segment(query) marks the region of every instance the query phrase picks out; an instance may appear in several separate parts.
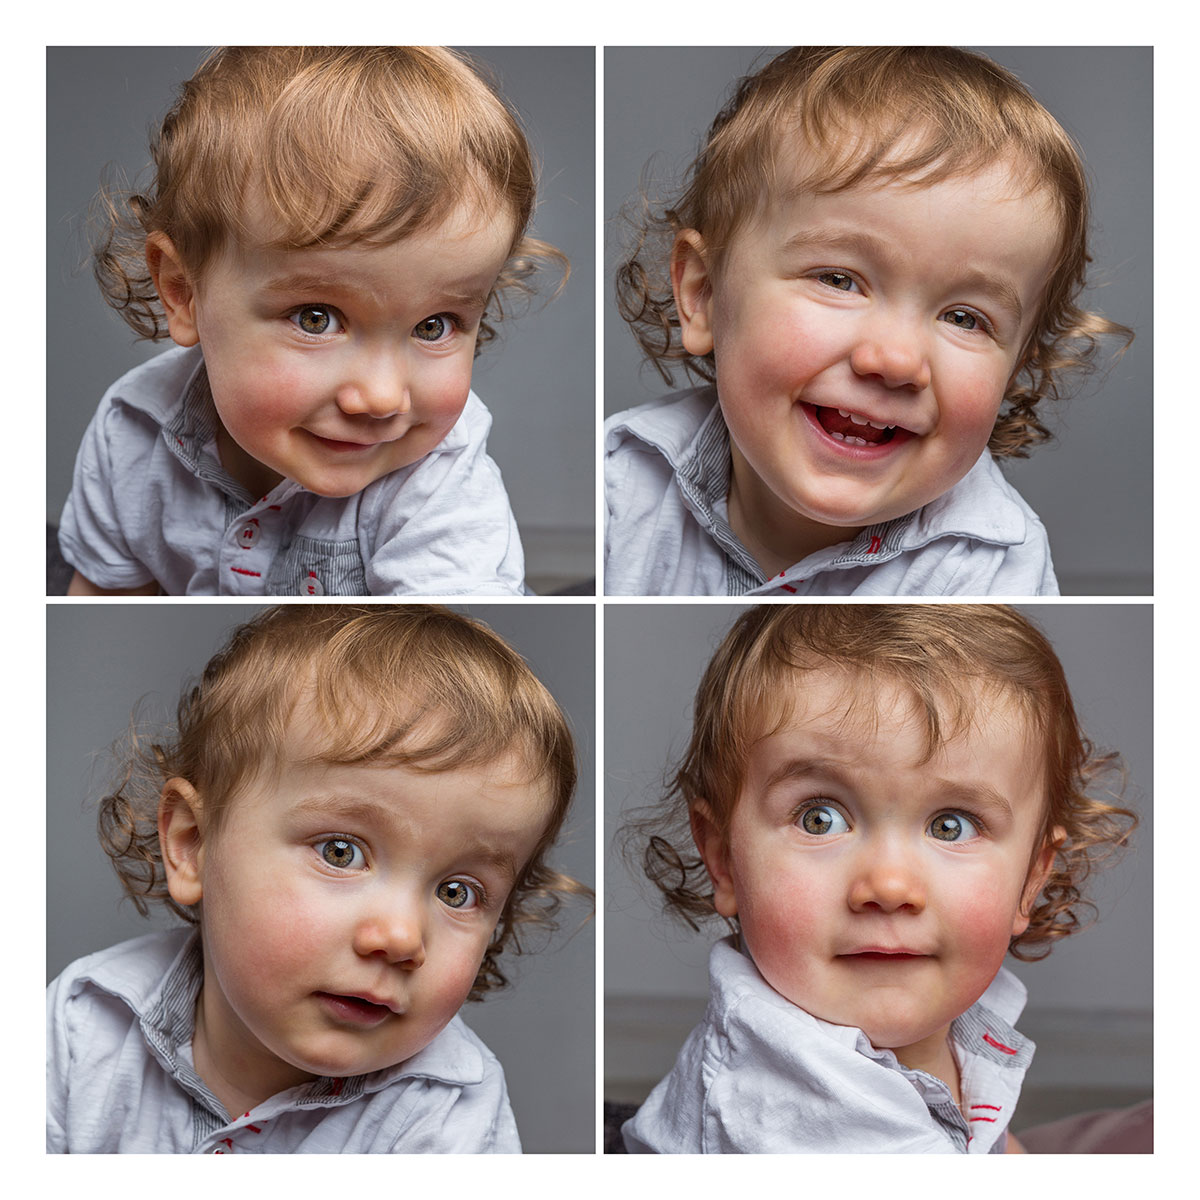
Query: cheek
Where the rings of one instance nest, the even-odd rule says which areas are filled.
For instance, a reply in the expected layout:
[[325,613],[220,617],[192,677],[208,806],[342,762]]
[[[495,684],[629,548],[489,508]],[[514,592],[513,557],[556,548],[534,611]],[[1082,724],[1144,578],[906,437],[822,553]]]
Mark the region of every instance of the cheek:
[[418,415],[425,424],[447,431],[458,419],[466,404],[471,384],[472,362],[469,358],[464,361],[457,359],[426,365],[414,379],[414,407],[419,409]]

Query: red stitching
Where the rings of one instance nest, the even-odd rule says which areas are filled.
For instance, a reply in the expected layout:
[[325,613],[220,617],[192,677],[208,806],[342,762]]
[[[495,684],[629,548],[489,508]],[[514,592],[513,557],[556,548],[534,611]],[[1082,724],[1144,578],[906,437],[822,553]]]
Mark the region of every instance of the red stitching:
[[998,1119],[991,1117],[980,1117],[978,1116],[969,1118],[970,1122],[981,1121],[993,1123]]
[[231,571],[254,577],[261,577],[261,572],[253,571],[237,567],[230,567]]
[[872,555],[877,554],[881,546],[882,540],[879,535],[873,535],[871,539],[867,553]]
[[781,584],[782,589],[790,593],[795,594],[797,589],[791,585],[785,584]]
[[232,1140],[228,1138],[225,1138],[220,1140],[232,1150],[234,1147]]
[[246,1128],[253,1132],[257,1133],[261,1133],[262,1131],[260,1127],[251,1124],[246,1126]]
[[1005,1053],[1015,1055],[1018,1051],[1004,1044],[993,1038],[990,1034],[985,1032],[982,1036],[984,1041],[995,1048]]
[[1001,1111],[1001,1106],[986,1104],[977,1104],[969,1106],[972,1110],[977,1109],[986,1109],[998,1112]]

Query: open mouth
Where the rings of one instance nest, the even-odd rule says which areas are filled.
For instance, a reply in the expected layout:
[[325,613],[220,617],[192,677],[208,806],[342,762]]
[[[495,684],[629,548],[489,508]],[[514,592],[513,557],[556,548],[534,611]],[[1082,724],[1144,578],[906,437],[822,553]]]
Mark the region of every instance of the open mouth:
[[897,426],[876,423],[858,414],[843,410],[826,407],[814,406],[816,418],[823,430],[836,440],[859,446],[882,445],[892,441],[897,432]]
[[322,992],[319,996],[334,1015],[343,1020],[351,1023],[369,1025],[380,1023],[393,1014],[389,1007],[352,995],[342,995]]

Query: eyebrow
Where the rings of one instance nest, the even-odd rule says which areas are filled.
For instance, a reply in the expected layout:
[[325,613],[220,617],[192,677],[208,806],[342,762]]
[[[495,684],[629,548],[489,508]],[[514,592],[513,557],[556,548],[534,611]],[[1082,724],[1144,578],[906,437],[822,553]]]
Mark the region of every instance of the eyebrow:
[[[1011,821],[1014,815],[1012,803],[1003,794],[987,783],[971,783],[939,779],[934,781],[933,789],[944,807],[990,810]],[[788,781],[802,781],[814,778],[827,779],[842,786],[851,786],[853,781],[844,764],[835,759],[790,759],[770,774],[765,782],[766,790]]]
[[[358,282],[352,278],[306,271],[297,271],[269,279],[263,286],[262,291],[272,294],[287,294],[302,293],[317,294],[343,292],[355,292],[361,290]],[[451,283],[436,291],[436,296],[447,304],[469,308],[484,308],[491,293],[491,289],[485,290],[471,286]]]
[[[867,231],[823,228],[819,227],[800,228],[786,240],[783,247],[785,252],[800,250],[815,243],[833,249],[893,261],[897,256],[889,242]],[[955,276],[955,287],[979,292],[989,297],[1020,326],[1024,318],[1024,310],[1019,292],[1013,283],[1003,276],[991,274],[977,268],[969,268]]]
[[[295,802],[290,809],[292,816],[303,818],[333,817],[353,823],[384,825],[399,827],[405,823],[392,807],[364,798],[328,795],[307,797]],[[496,868],[508,879],[515,879],[518,873],[517,861],[509,851],[490,845],[479,839],[464,840],[460,857],[481,860]]]

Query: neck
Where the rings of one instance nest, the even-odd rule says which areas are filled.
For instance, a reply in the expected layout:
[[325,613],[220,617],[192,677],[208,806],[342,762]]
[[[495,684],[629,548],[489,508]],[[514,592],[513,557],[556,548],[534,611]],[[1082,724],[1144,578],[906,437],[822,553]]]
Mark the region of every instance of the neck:
[[731,444],[732,466],[730,487],[727,501],[730,527],[769,579],[819,550],[853,539],[862,528],[825,525],[802,516],[781,501],[751,469],[736,445]]
[[909,1046],[891,1048],[901,1064],[911,1069],[920,1070],[939,1079],[949,1087],[956,1104],[961,1105],[961,1080],[957,1061],[952,1048],[947,1027]]

